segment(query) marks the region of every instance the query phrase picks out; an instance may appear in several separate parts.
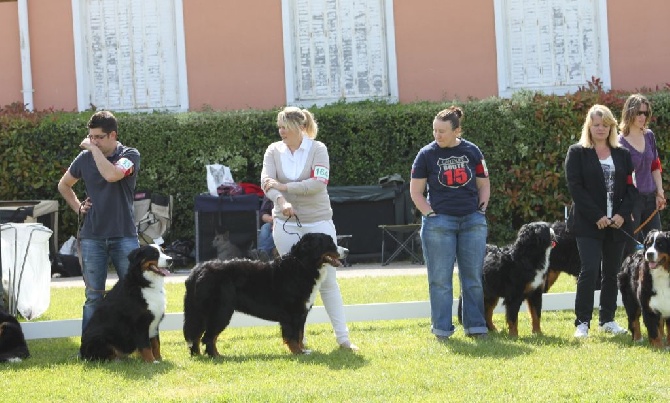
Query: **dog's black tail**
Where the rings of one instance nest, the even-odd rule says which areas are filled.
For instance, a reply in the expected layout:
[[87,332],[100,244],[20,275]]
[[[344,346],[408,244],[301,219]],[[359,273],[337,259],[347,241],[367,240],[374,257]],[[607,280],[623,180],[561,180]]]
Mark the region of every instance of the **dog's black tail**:
[[198,307],[196,292],[197,278],[196,274],[197,268],[192,270],[192,274],[185,280],[184,313],[183,334],[189,348],[191,355],[199,355],[200,351],[200,343],[202,335],[204,331],[204,321]]
[[105,335],[97,335],[93,334],[89,331],[84,333],[82,337],[80,349],[80,357],[85,360],[94,361],[103,361],[112,360],[116,355],[110,344],[109,344]]

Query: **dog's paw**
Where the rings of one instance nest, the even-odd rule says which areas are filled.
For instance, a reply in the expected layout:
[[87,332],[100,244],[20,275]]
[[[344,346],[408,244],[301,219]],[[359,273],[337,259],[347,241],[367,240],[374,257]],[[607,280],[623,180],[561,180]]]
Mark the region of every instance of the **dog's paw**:
[[303,349],[302,352],[303,355],[310,355],[312,352],[312,350],[307,349]]

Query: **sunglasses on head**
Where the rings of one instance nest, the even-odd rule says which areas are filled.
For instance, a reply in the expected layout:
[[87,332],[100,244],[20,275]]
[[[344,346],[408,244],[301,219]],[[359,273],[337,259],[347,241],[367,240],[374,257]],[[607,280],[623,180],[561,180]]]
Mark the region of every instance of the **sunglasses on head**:
[[644,115],[645,117],[649,117],[649,111],[638,111],[637,113],[638,117],[640,115]]

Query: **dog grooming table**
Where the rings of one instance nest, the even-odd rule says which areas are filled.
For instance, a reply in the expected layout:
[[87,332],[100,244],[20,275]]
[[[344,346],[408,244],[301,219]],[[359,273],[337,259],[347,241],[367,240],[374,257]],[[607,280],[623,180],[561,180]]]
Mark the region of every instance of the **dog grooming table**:
[[[423,258],[420,252],[414,250],[414,241],[419,235],[421,227],[421,224],[405,224],[403,225],[378,225],[382,232],[382,247],[381,258],[382,266],[387,265],[397,257],[404,251],[408,253],[412,259],[412,261],[423,265]],[[385,261],[385,240],[388,235],[395,242],[397,247],[389,257]]]

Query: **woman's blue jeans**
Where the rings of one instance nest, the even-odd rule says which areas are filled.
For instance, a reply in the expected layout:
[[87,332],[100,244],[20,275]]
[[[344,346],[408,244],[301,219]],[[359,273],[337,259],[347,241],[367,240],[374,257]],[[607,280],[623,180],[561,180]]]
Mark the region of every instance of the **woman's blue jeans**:
[[109,263],[111,261],[115,268],[119,279],[123,278],[127,274],[129,265],[128,255],[133,250],[139,248],[139,243],[137,237],[117,237],[119,238],[97,239],[81,239],[80,244],[80,251],[82,258],[82,271],[86,287],[86,301],[83,307],[82,330],[82,334],[92,316],[97,304],[104,295]]
[[272,231],[273,231],[273,223],[265,223],[261,226],[258,238],[258,249],[265,252],[270,256],[272,256],[272,252],[275,247]]
[[422,219],[421,237],[424,257],[427,269],[431,310],[431,332],[437,336],[448,337],[454,333],[453,316],[453,280],[454,262],[458,260],[458,270],[463,300],[463,325],[465,334],[474,334],[487,333],[484,311],[484,301],[482,283],[482,268],[485,255],[488,226],[484,214],[476,212],[462,217],[443,215],[436,215]]

